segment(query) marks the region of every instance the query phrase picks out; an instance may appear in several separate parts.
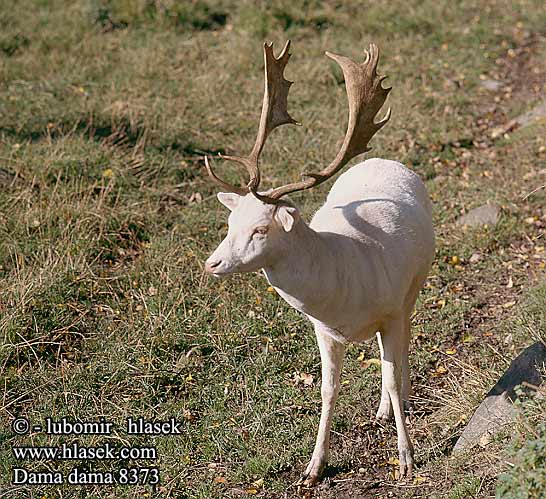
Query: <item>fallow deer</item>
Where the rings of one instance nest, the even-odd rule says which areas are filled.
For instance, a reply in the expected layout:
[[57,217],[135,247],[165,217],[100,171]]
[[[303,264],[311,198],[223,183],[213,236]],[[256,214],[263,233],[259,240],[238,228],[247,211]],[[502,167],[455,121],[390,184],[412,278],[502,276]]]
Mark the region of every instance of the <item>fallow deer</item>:
[[239,187],[222,180],[214,173],[207,157],[205,163],[209,176],[225,191],[218,194],[218,200],[231,211],[227,236],[206,262],[205,270],[215,276],[262,270],[270,284],[293,307],[307,316],[314,327],[320,351],[322,368],[322,408],[317,438],[312,456],[301,481],[304,485],[316,484],[328,459],[329,438],[334,406],[340,387],[340,374],[346,343],[360,343],[377,335],[381,354],[382,378],[381,401],[376,416],[384,420],[394,416],[397,432],[400,476],[412,476],[413,452],[404,413],[404,404],[411,392],[408,359],[411,314],[434,257],[434,236],[430,203],[425,186],[416,174],[397,162],[383,159],[370,159],[354,166],[338,178],[331,189],[323,206],[317,211],[309,225],[304,222],[297,208],[282,198],[287,194],[317,186],[333,176],[354,157],[369,151],[368,142],[390,119],[390,108],[382,120],[376,122],[375,118],[391,90],[380,83],[387,77],[377,75],[378,48],[371,43],[363,63],[358,64],[343,56],[325,53],[342,68],[349,102],[349,121],[345,139],[335,159],[319,173],[306,173],[303,180],[264,192],[259,190],[261,180],[258,159],[268,136],[277,126],[296,123],[287,110],[288,91],[292,83],[284,78],[284,70],[290,56],[288,41],[278,58],[274,56],[272,44],[264,44],[265,74],[265,90],[257,140],[247,157],[221,156],[245,167],[250,177],[246,186]]

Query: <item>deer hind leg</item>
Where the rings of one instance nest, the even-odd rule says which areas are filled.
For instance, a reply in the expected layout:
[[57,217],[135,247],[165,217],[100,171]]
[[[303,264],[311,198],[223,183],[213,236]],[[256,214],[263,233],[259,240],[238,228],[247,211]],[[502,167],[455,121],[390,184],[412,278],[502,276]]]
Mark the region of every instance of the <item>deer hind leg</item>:
[[403,320],[404,334],[402,340],[402,369],[401,392],[404,408],[409,410],[409,397],[413,394],[410,379],[409,356],[409,349],[411,337],[411,323],[409,315]]
[[[404,334],[400,339],[402,356],[401,377],[401,394],[405,411],[409,412],[410,408],[409,403],[409,398],[412,394],[410,378],[409,359],[409,347],[411,335],[410,330],[410,321],[408,316],[404,323]],[[392,419],[394,414],[390,396],[383,380],[382,379],[381,395],[381,399],[376,418],[384,421],[388,421]],[[383,359],[384,351],[380,332],[376,333],[381,356]]]
[[403,316],[389,321],[385,325],[381,333],[382,353],[382,382],[389,396],[396,425],[400,467],[400,476],[411,476],[413,464],[413,447],[411,443],[404,415],[402,392],[402,374],[406,349],[404,339],[407,332],[406,321]]
[[[382,379],[381,392],[381,397],[380,404],[378,410],[376,414],[376,418],[383,421],[387,421],[393,418],[393,410],[391,402],[390,397],[385,384]],[[381,358],[385,357],[384,356],[384,351],[380,332],[377,332],[376,334],[379,347],[380,351]]]
[[410,378],[409,359],[409,348],[411,337],[411,318],[418,295],[424,284],[427,274],[426,274],[415,279],[414,283],[405,301],[405,317],[404,326],[405,330],[402,372],[402,395],[405,411],[408,416],[412,413],[412,407],[410,398],[413,394]]
[[316,325],[315,330],[320,351],[322,376],[321,389],[322,407],[318,433],[312,457],[304,473],[298,482],[306,486],[314,485],[319,479],[328,460],[330,431],[334,408],[338,396],[340,385],[340,376],[343,358],[345,350],[345,345],[335,340],[325,332],[323,328]]

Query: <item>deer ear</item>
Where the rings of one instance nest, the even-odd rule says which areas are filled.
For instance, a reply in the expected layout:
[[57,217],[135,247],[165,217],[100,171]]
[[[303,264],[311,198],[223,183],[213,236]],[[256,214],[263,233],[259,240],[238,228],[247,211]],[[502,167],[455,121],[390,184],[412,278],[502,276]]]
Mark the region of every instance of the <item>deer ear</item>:
[[285,206],[281,206],[276,209],[275,218],[280,225],[282,226],[285,232],[290,232],[299,216],[299,212],[295,207]]
[[220,192],[216,194],[218,199],[225,207],[232,211],[238,206],[239,200],[241,196],[235,193],[226,193]]

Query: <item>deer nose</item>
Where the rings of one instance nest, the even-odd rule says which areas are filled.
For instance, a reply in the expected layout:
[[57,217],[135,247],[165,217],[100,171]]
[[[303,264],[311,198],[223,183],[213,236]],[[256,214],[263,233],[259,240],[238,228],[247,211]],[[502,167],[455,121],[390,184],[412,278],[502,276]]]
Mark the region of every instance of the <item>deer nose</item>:
[[205,264],[205,271],[209,273],[213,273],[215,269],[217,269],[220,265],[222,262],[222,260],[215,260],[211,261],[207,260]]

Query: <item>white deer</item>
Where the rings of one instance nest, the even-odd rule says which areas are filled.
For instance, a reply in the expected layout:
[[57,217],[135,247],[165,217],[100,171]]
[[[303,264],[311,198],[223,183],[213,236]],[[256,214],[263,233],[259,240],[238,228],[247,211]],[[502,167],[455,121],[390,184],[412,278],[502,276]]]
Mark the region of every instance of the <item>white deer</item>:
[[243,165],[251,177],[246,187],[237,187],[217,178],[205,156],[205,163],[210,177],[226,191],[218,194],[219,201],[231,210],[227,236],[206,262],[205,270],[215,276],[263,270],[268,281],[290,305],[307,316],[314,326],[320,351],[322,368],[322,408],[317,438],[312,457],[300,481],[304,486],[313,485],[318,481],[327,462],[330,430],[334,407],[340,387],[340,372],[347,342],[358,343],[377,335],[381,354],[382,378],[381,400],[377,414],[377,418],[388,419],[394,416],[398,441],[400,476],[412,476],[413,452],[404,414],[404,404],[411,392],[408,359],[410,336],[410,317],[419,292],[426,278],[434,256],[434,234],[431,217],[431,205],[424,185],[417,175],[398,162],[382,159],[370,159],[354,166],[337,179],[325,201],[308,226],[293,205],[280,198],[286,194],[316,186],[334,175],[352,158],[369,150],[368,141],[390,118],[390,108],[382,121],[373,121],[391,90],[383,88],[376,70],[379,54],[376,46],[371,43],[362,65],[342,56],[325,53],[342,67],[349,103],[349,125],[342,147],[333,162],[321,172],[307,174],[304,180],[265,192],[258,192],[260,181],[258,159],[268,134],[277,126],[295,122],[287,112],[287,97],[291,83],[282,74],[290,56],[288,41],[279,57],[274,57],[272,45],[264,44],[265,74],[265,92],[257,140],[249,157],[221,156]]

